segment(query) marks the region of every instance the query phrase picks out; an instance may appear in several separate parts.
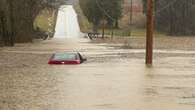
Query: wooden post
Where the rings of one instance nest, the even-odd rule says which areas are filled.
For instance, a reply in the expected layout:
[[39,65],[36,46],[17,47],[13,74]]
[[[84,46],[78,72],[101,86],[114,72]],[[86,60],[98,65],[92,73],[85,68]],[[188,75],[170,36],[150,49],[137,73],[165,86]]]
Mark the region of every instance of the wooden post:
[[151,0],[147,0],[147,26],[146,41],[146,64],[148,65],[152,65],[153,61],[153,32],[154,30],[153,31],[154,25],[153,27],[154,23],[153,10],[154,6],[153,2],[155,1]]
[[130,3],[130,8],[129,15],[130,13],[129,17],[130,16],[129,20],[130,26],[130,38],[132,35],[132,26],[133,14],[133,0],[131,0]]
[[7,45],[12,46],[14,46],[15,41],[14,40],[14,36],[15,38],[14,33],[15,35],[14,26],[14,17],[13,13],[14,15],[13,10],[14,12],[13,5],[13,0],[9,0],[9,4],[10,18],[10,24],[11,28],[10,26],[10,32],[7,33],[8,36],[6,37],[10,37],[8,39],[9,44]]
[[102,39],[104,39],[105,33],[105,16],[102,23]]

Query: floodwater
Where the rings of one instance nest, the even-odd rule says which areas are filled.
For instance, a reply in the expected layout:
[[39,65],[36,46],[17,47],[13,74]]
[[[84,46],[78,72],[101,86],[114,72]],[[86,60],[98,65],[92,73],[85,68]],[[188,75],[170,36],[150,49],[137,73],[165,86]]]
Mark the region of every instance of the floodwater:
[[[195,58],[193,57],[193,53],[186,53],[186,51],[179,51],[179,53],[170,52],[170,50],[166,52],[165,50],[161,53],[156,52],[155,55],[154,66],[149,68],[144,65],[144,53],[140,52],[141,50],[128,50],[118,49],[108,46],[105,44],[96,44],[90,43],[85,39],[80,39],[76,40],[72,39],[61,40],[57,39],[53,39],[53,40],[41,42],[37,42],[32,44],[19,44],[12,48],[7,47],[0,50],[0,110],[195,110]],[[80,65],[63,65],[51,66],[47,64],[47,62],[52,53],[58,52],[62,52],[64,51],[79,51],[87,57],[88,61]]]
[[56,27],[55,32],[56,30],[54,37],[57,38],[74,38],[72,37],[76,38],[81,36],[80,28],[79,25],[77,15],[72,5],[64,5],[59,8],[57,19]]

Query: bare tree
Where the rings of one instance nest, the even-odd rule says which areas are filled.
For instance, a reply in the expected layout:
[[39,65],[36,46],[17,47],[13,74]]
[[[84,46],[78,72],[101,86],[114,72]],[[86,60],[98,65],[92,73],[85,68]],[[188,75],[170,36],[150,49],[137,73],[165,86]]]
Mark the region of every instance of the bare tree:
[[[13,45],[13,41],[20,42],[31,42],[34,36],[34,22],[37,16],[43,9],[48,8],[55,10],[58,10],[58,8],[60,5],[65,3],[64,0],[0,0],[0,9],[1,13],[5,13],[0,15],[0,17],[6,19],[3,21],[2,19],[0,23],[2,24],[2,21],[4,25],[0,25],[1,32],[2,30],[3,32],[1,33],[7,33],[3,35],[2,36],[9,41],[11,45]],[[4,29],[1,28],[3,27]]]

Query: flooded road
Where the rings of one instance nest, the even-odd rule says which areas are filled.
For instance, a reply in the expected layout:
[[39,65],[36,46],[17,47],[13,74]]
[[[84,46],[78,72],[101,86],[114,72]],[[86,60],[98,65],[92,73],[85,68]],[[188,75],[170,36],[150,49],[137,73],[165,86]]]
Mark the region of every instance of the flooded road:
[[[41,42],[37,42],[32,44],[19,44],[13,48],[5,47],[0,49],[0,110],[195,110],[195,63],[194,52],[163,50],[156,50],[155,53],[154,67],[149,68],[144,65],[144,50],[117,49],[104,44],[98,44],[90,43],[85,39],[76,40],[66,39],[65,40],[53,39],[53,40]],[[49,66],[47,63],[52,53],[58,52],[62,52],[65,51],[79,51],[89,59],[86,63],[79,65],[75,65]]]
[[55,34],[54,37],[57,38],[77,38],[81,36],[82,34],[80,30],[79,24],[78,21],[77,15],[72,5],[64,5],[60,7],[58,13],[56,26],[55,30]]

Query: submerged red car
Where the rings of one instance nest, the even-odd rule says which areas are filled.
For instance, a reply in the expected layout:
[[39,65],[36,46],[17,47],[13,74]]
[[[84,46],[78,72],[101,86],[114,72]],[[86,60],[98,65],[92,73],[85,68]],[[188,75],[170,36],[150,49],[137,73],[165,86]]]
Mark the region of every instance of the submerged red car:
[[74,64],[80,64],[87,60],[88,59],[83,58],[80,53],[55,53],[57,54],[53,54],[48,63],[48,64],[53,65],[59,65]]

